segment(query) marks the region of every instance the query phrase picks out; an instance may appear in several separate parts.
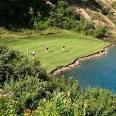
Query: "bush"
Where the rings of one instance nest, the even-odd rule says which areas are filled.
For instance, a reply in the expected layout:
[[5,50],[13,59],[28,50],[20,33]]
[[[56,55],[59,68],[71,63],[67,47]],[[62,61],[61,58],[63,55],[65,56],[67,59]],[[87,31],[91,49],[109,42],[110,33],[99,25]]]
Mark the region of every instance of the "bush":
[[1,97],[0,95],[0,116],[15,116],[15,112],[16,114],[15,109],[15,104],[12,99],[13,98],[5,96]]
[[80,94],[80,89],[78,83],[69,79],[61,78],[57,78],[49,77],[49,80],[47,81],[43,81],[37,78],[38,77],[32,77],[28,76],[14,81],[12,78],[10,81],[6,81],[3,89],[7,94],[7,95],[12,97],[13,100],[11,101],[15,101],[15,107],[14,107],[17,114],[21,114],[24,113],[25,109],[29,109],[31,112],[37,108],[39,103],[42,99],[51,99],[54,94],[52,93],[56,92],[54,93],[64,92],[69,93],[66,95],[70,96],[72,101],[74,101],[76,96]]
[[18,52],[11,49],[8,49],[6,46],[0,45],[0,85],[3,85],[5,81],[11,79],[11,78],[15,80],[17,80],[21,78],[23,78],[27,75],[36,77],[34,76],[36,76],[40,79],[45,80],[47,80],[47,75],[45,70],[41,68],[39,61],[37,59],[31,60],[30,60],[25,56],[22,55]]
[[107,28],[105,27],[98,27],[96,30],[96,37],[100,39],[102,39],[104,36],[105,38],[105,36],[107,33]]
[[45,2],[46,1],[40,0],[25,0],[27,1],[21,0],[1,0],[0,3],[1,7],[0,5],[0,25],[5,26],[11,29],[14,28],[16,28],[29,27],[33,25],[33,18],[37,18],[37,20],[40,20],[40,18],[43,18],[49,15],[50,8],[49,7]]
[[72,105],[71,100],[67,95],[64,94],[66,93],[55,93],[53,98],[50,100],[45,99],[40,102],[39,105],[37,112],[36,111],[35,115],[40,116],[71,116],[75,115],[73,113],[73,109]]
[[80,19],[80,17],[72,13],[71,7],[70,7],[66,1],[61,0],[57,2],[59,3],[56,5],[56,9],[50,13],[50,16],[48,20],[49,20],[49,25],[52,26],[61,28],[66,29],[75,29],[75,28],[77,25]]
[[65,77],[59,77],[61,78],[57,77],[53,77],[55,78],[50,78],[49,83],[49,89],[50,87],[53,92],[55,91],[59,92],[63,92],[61,91],[68,93],[66,92],[70,93],[70,95],[72,99],[73,100],[74,100],[76,96],[80,93],[80,89],[78,81],[76,81],[72,79]]
[[7,48],[6,46],[1,45],[0,48],[0,63],[1,63],[0,67],[1,77],[4,81],[0,82],[4,85],[2,85],[2,89],[4,92],[4,94],[0,94],[0,102],[1,116],[8,115],[12,116],[17,115],[24,115],[24,111],[28,109],[31,113],[35,111],[34,115],[47,116],[53,115],[54,116],[89,116],[100,115],[111,116],[116,115],[116,97],[109,92],[109,91],[101,89],[88,89],[84,91],[79,91],[81,90],[77,81],[73,80],[69,78],[61,77],[56,77],[48,76],[44,70],[40,67],[40,62],[36,59],[32,62],[26,57],[17,52]]
[[82,112],[87,115],[98,115],[102,116],[103,115],[107,115],[105,116],[111,115],[111,116],[116,114],[115,112],[116,108],[116,99],[109,91],[102,89],[99,88],[95,89],[90,89],[92,88],[88,89],[81,94],[80,95],[78,99],[77,97],[77,102],[74,103],[79,105],[77,106],[80,107],[80,112]]
[[16,113],[20,113],[24,111],[24,109],[29,109],[34,110],[38,105],[39,99],[41,99],[45,97],[46,95],[47,97],[47,89],[46,91],[47,82],[40,81],[37,77],[26,77],[22,79],[20,79],[17,81],[11,80],[5,83],[4,90],[9,94],[7,95],[11,95],[13,98],[16,104],[15,109],[18,112]]
[[89,89],[85,91],[84,91],[80,94],[79,95],[75,101],[73,102],[69,94],[70,93],[55,93],[53,97],[53,98],[49,99],[51,100],[45,99],[40,101],[39,106],[37,112],[36,111],[35,115],[45,116],[43,115],[50,116],[48,115],[62,116],[99,116],[97,115],[101,116],[103,115],[108,116],[112,116],[116,115],[116,98],[108,91],[101,89]]
[[49,26],[49,22],[48,21],[50,20],[45,21],[47,20],[43,21],[42,20],[40,21],[34,21],[33,28],[36,29],[41,30],[39,31],[47,29]]
[[86,35],[89,35],[94,36],[95,32],[95,26],[93,22],[91,22],[85,21],[84,26],[83,32],[84,31]]

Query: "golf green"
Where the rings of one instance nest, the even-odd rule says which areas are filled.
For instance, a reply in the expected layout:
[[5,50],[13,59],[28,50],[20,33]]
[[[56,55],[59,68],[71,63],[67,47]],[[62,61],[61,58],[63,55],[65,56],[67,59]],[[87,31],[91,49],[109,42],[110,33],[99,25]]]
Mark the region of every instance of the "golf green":
[[[42,34],[36,36],[32,36],[28,37],[15,39],[5,39],[5,43],[12,48],[13,48],[22,52],[27,55],[31,58],[32,56],[32,52],[34,51],[36,55],[34,56],[39,58],[40,62],[44,68],[46,68],[48,72],[49,72],[56,68],[60,66],[64,66],[72,62],[76,59],[80,57],[88,55],[96,52],[102,50],[105,46],[109,45],[109,43],[93,38],[89,36],[85,36],[85,35],[69,31],[64,30],[58,33]],[[30,53],[27,53],[28,52]]]

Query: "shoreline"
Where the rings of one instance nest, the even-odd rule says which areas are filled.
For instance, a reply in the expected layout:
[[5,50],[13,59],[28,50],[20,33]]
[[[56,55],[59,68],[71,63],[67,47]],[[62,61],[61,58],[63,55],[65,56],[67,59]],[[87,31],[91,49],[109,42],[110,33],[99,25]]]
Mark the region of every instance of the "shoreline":
[[86,60],[88,60],[94,58],[99,57],[108,53],[108,50],[114,45],[111,44],[107,46],[102,49],[102,50],[92,54],[85,56],[79,58],[75,60],[71,63],[63,67],[59,68],[56,69],[51,72],[52,75],[57,76],[63,75],[64,73],[70,71],[80,65],[80,63]]

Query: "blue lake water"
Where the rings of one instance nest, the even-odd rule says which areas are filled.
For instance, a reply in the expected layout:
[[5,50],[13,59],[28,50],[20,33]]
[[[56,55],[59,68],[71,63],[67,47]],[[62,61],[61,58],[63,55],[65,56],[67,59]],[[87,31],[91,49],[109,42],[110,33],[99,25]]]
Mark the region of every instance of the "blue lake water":
[[97,58],[92,59],[85,61],[78,67],[68,72],[66,75],[71,76],[72,76],[79,81],[80,84],[82,88],[91,87],[99,87],[111,90],[112,92],[116,93],[116,47],[111,49],[110,48],[108,55],[101,56]]

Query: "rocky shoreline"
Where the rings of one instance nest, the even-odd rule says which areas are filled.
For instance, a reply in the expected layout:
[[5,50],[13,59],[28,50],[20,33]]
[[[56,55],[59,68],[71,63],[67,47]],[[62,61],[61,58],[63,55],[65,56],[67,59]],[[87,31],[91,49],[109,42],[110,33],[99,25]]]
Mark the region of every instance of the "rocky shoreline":
[[107,46],[103,48],[104,49],[100,51],[89,55],[88,56],[84,56],[77,59],[70,64],[67,65],[61,68],[56,69],[51,72],[53,74],[51,75],[58,76],[59,76],[65,73],[66,72],[67,72],[73,69],[78,66],[79,66],[79,64],[83,61],[93,58],[94,58],[107,54],[109,49],[114,45],[111,44]]

